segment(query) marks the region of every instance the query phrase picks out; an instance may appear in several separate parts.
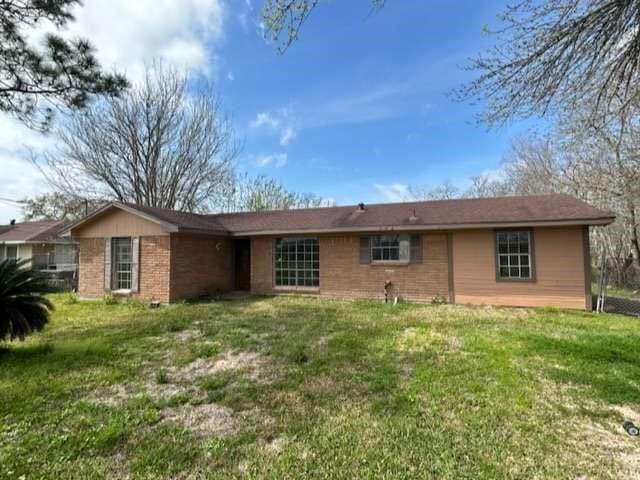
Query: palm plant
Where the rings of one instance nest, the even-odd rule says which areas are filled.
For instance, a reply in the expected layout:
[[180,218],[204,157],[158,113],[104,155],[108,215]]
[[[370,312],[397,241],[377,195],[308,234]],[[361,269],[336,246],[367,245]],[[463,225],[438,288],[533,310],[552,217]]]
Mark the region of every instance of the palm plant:
[[27,334],[42,330],[48,321],[53,305],[43,294],[49,290],[44,277],[34,270],[26,267],[28,260],[16,261],[8,259],[0,262],[0,341],[8,339],[13,340],[17,338],[23,340]]

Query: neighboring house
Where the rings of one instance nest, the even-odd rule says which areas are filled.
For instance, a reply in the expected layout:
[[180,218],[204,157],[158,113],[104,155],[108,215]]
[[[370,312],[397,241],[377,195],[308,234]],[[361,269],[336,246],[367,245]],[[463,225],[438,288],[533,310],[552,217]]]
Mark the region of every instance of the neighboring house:
[[33,221],[0,226],[0,259],[29,260],[28,265],[43,271],[75,271],[77,264],[77,245],[70,238],[59,235],[65,225],[65,221]]
[[383,298],[386,285],[403,299],[426,301],[440,295],[452,302],[525,306],[548,305],[582,309],[591,307],[590,288],[589,226],[610,224],[615,216],[564,194],[534,196],[452,200],[351,206],[233,214],[202,215],[117,203],[107,205],[66,229],[80,244],[79,292],[82,297],[100,298],[108,291],[166,302],[235,290],[246,290],[258,294],[292,292],[351,298],[363,297]]

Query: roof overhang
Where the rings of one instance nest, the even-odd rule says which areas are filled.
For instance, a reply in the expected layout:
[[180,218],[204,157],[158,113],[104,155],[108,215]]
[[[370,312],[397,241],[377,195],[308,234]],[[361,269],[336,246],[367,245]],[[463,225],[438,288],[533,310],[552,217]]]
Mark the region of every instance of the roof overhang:
[[318,229],[277,229],[271,230],[239,231],[230,233],[234,237],[268,236],[279,235],[327,234],[335,233],[396,232],[438,231],[481,229],[518,228],[576,226],[604,226],[613,222],[616,217],[606,217],[608,218],[572,220],[553,220],[522,222],[507,222],[452,224],[413,225],[383,226],[341,227]]
[[140,217],[162,226],[164,228],[169,232],[176,232],[179,230],[177,225],[164,221],[154,216],[118,202],[111,202],[99,208],[88,215],[66,227],[60,234],[62,236],[67,236],[71,235],[71,231],[78,228],[91,221],[110,210],[116,208]]
[[17,245],[26,244],[31,245],[52,244],[73,244],[77,243],[69,239],[42,240],[0,240],[0,245]]

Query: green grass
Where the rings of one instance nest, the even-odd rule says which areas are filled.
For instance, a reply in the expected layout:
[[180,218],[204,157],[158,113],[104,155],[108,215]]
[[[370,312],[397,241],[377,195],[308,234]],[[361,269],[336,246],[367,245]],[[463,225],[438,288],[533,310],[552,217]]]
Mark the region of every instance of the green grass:
[[346,302],[294,297],[258,298],[245,301],[171,305],[152,310],[139,303],[109,305],[81,301],[69,302],[59,295],[53,320],[46,330],[22,343],[0,344],[0,478],[274,478],[637,478],[640,461],[640,438],[629,437],[620,426],[625,418],[640,423],[640,321],[632,318],[548,309],[525,309]]

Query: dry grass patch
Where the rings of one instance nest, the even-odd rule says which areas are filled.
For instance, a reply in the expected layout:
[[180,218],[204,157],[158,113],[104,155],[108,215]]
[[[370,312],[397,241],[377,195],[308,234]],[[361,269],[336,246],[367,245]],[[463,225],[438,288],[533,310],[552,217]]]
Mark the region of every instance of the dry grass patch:
[[461,338],[457,336],[449,336],[432,330],[426,327],[409,327],[402,331],[398,336],[396,342],[396,349],[403,352],[415,352],[424,351],[430,349],[434,349],[441,351],[455,353],[459,352],[463,346],[463,342]]
[[186,428],[202,436],[212,436],[223,437],[235,434],[239,428],[239,424],[231,409],[212,403],[207,404],[193,405],[185,405],[175,408],[168,408],[164,409],[164,423],[168,422],[176,424]]

